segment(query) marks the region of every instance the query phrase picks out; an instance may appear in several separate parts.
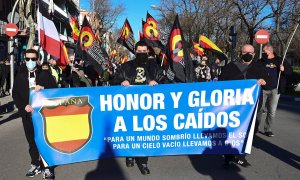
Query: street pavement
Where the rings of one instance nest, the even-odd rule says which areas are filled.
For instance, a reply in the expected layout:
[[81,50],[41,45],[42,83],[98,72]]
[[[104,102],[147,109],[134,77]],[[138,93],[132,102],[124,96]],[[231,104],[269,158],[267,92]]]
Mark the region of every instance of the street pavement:
[[[149,158],[149,167],[152,174],[145,176],[141,175],[136,165],[130,168],[125,167],[125,158],[119,158],[103,159],[96,161],[85,162],[67,165],[62,165],[55,168],[56,178],[58,180],[123,180],[137,180],[141,179],[148,180],[196,180],[198,179],[229,180],[256,179],[275,180],[279,179],[286,180],[295,180],[300,179],[300,117],[300,102],[291,97],[281,96],[273,129],[275,137],[267,137],[260,133],[255,137],[253,144],[252,153],[247,158],[252,166],[245,168],[238,165],[234,164],[227,170],[223,168],[223,158],[219,155],[197,155],[153,157]],[[29,167],[30,160],[28,152],[28,148],[23,129],[21,120],[16,111],[12,111],[11,96],[0,98],[1,106],[1,110],[6,112],[0,114],[0,180],[14,180],[31,179],[24,176]],[[38,175],[32,180],[42,179],[42,175]]]

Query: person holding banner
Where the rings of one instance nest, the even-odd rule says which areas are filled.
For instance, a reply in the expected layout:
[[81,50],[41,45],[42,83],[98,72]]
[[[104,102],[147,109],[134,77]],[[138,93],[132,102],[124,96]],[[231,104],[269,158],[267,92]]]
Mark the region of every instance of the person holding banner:
[[[262,63],[259,62],[254,60],[253,59],[255,55],[254,48],[251,44],[246,44],[242,46],[241,53],[241,60],[239,61],[235,61],[228,64],[223,68],[219,78],[220,81],[225,80],[231,80],[252,79],[257,79],[257,84],[260,85],[265,86],[269,81],[268,73],[266,71]],[[226,155],[225,156],[225,167],[227,168],[232,161],[235,162],[243,167],[247,167],[251,164],[246,160],[245,155],[238,155],[228,154]],[[262,94],[261,92],[259,102],[263,101],[262,100]],[[261,105],[261,103],[258,104],[258,109],[260,109]]]
[[[134,60],[121,64],[121,66],[117,68],[114,79],[113,80],[113,84],[118,85],[120,84],[124,86],[137,85],[144,85],[148,84],[150,86],[154,86],[158,84],[163,78],[163,72],[160,68],[155,61],[149,61],[148,58],[149,49],[147,43],[144,41],[138,41],[135,46],[135,53],[136,57]],[[134,158],[139,169],[143,175],[150,174],[150,171],[147,165],[148,157],[126,157],[126,167],[134,167]]]
[[[16,76],[13,87],[12,94],[13,99],[15,104],[16,105],[21,116],[26,138],[29,145],[29,152],[31,159],[31,166],[26,175],[28,177],[33,177],[41,172],[41,162],[40,155],[35,142],[34,137],[34,129],[32,121],[32,117],[33,107],[29,103],[29,99],[30,89],[34,89],[36,91],[46,88],[56,88],[57,86],[49,70],[40,70],[37,65],[38,56],[38,52],[33,49],[29,49],[25,51],[25,58],[26,64],[22,64]],[[44,178],[49,179],[54,179],[54,169],[50,168],[46,168],[43,172]]]
[[[284,92],[286,87],[287,76],[291,75],[293,70],[292,69],[289,63],[286,60],[282,65],[282,58],[278,56],[274,53],[274,50],[272,45],[266,45],[263,49],[262,58],[261,60],[264,64],[266,69],[270,76],[271,80],[269,84],[265,87],[263,89],[263,93],[262,108],[259,109],[257,116],[257,130],[262,118],[262,116],[264,109],[263,107],[266,107],[267,111],[266,117],[264,125],[264,134],[269,137],[273,137],[275,135],[274,134],[271,129],[271,126],[275,118],[276,111],[278,102],[280,96],[281,95],[279,94]],[[278,84],[279,72],[281,72],[280,80],[279,81],[279,86]]]

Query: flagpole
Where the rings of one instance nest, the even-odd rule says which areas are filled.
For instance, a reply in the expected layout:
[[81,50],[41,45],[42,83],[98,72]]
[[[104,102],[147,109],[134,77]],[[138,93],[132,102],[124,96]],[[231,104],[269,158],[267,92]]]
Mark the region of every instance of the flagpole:
[[[37,24],[41,23],[40,22],[39,9],[39,4],[38,2],[37,13]],[[38,30],[38,41],[40,44],[40,33]]]
[[[12,91],[14,82],[14,57],[13,50],[14,52],[14,47],[12,47],[14,43],[14,37],[10,37],[8,41],[8,50],[10,65],[10,95],[12,95]],[[11,16],[9,24],[10,23],[14,23],[14,17],[16,8],[18,4],[19,0],[16,0],[16,1],[11,12]]]
[[163,53],[162,61],[161,64],[161,68],[163,65],[165,54]]
[[[283,60],[282,58],[281,66],[283,64],[288,50],[291,42],[295,34],[295,32],[296,32],[299,25],[299,21],[295,28],[291,37],[288,42],[287,47],[284,53]],[[281,71],[279,71],[279,75],[277,81],[277,90],[278,92],[280,78],[281,74]]]
[[[38,26],[39,26],[39,23],[41,22],[40,19],[40,14],[39,16],[40,12],[39,10],[40,2],[38,2],[37,13],[37,22]],[[40,31],[39,27],[38,28],[38,43],[39,47],[38,50],[40,50],[41,46],[40,41],[41,37],[40,36]]]

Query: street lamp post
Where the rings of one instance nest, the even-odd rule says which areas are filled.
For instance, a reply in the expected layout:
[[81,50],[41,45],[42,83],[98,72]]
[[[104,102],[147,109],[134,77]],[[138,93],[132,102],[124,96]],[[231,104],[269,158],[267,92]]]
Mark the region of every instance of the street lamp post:
[[[14,55],[13,53],[14,47],[12,47],[14,42],[14,37],[10,37],[8,43],[8,50],[10,61],[10,93],[12,96],[12,91],[14,80]],[[13,7],[12,11],[11,20],[10,18],[10,23],[13,23],[15,11],[18,3],[19,1],[20,0],[16,0],[16,1]]]

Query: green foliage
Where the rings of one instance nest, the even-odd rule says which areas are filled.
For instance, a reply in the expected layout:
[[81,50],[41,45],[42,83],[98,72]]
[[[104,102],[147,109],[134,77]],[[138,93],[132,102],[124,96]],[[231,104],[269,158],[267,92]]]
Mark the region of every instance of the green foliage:
[[296,97],[300,97],[300,91],[296,91],[294,92],[286,92],[283,94],[290,96]]
[[287,79],[287,91],[288,93],[292,93],[295,92],[295,88],[299,85],[300,81],[300,68],[299,71],[295,71],[295,68],[294,71],[291,76],[290,75]]
[[293,71],[297,73],[300,73],[300,66],[293,66]]

